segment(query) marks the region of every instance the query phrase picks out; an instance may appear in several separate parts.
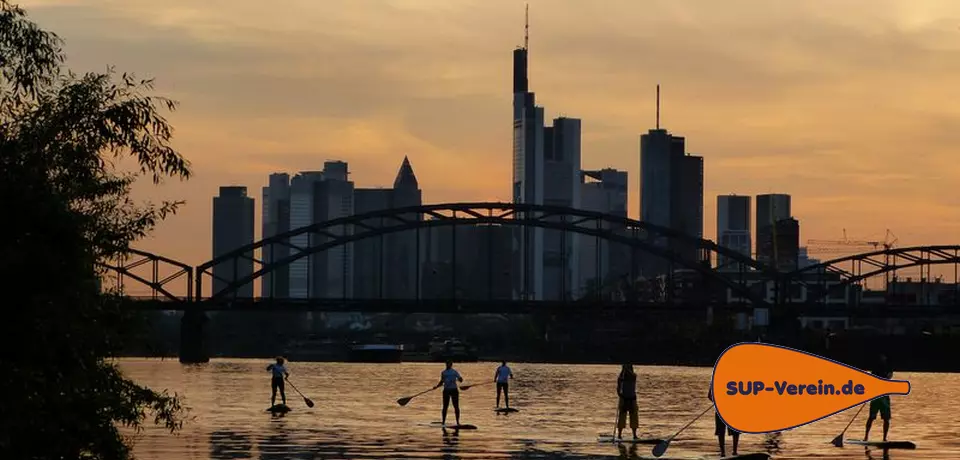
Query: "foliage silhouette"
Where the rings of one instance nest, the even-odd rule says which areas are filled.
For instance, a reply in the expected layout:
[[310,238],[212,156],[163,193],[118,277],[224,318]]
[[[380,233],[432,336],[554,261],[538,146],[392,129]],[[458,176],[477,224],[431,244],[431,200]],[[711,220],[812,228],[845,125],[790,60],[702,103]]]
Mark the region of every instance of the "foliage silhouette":
[[155,184],[166,178],[188,179],[191,165],[169,145],[173,130],[159,109],[174,110],[175,102],[149,95],[153,83],[124,73],[117,78],[113,71],[78,75],[65,69],[61,40],[29,20],[22,8],[0,0],[0,200],[5,206],[0,242],[0,279],[4,286],[2,333],[12,341],[3,351],[4,378],[0,379],[0,458],[55,458],[124,459],[132,456],[119,427],[125,425],[139,430],[149,415],[172,432],[182,427],[182,408],[178,397],[154,391],[127,380],[110,360],[130,337],[139,319],[122,311],[118,292],[101,292],[97,263],[121,255],[130,243],[148,234],[155,224],[177,209],[179,202],[137,203],[129,196],[136,179],[148,175]]

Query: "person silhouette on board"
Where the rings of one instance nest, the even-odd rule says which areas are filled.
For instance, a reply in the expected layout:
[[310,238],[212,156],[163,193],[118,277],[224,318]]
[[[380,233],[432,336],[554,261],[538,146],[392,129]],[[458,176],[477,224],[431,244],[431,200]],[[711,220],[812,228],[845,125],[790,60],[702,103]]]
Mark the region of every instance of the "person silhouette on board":
[[632,364],[624,364],[618,378],[617,391],[619,401],[618,404],[618,418],[617,422],[618,438],[622,440],[622,432],[626,425],[627,412],[629,412],[630,418],[630,424],[634,439],[638,438],[637,432],[638,426],[638,408],[636,392],[636,384],[637,376],[633,369]]
[[463,382],[462,376],[453,367],[452,361],[447,361],[445,370],[441,372],[440,379],[435,388],[443,387],[442,400],[442,424],[445,425],[448,411],[448,407],[451,401],[454,408],[457,427],[460,425],[459,390],[458,383]]
[[[887,441],[887,438],[890,425],[891,413],[891,403],[889,395],[887,395],[871,400],[869,416],[866,422],[866,427],[864,441],[868,441],[871,428],[874,421],[879,413],[883,421],[883,441]],[[881,354],[876,365],[872,371],[872,374],[878,377],[886,379],[892,379],[893,371],[885,355]]]
[[[727,426],[720,416],[719,412],[715,412],[715,434],[718,439],[721,457],[725,457],[725,433],[729,433],[732,439],[732,455],[737,456],[740,433],[731,427]],[[708,399],[712,402],[714,402],[712,385],[708,392]]]
[[271,387],[272,392],[271,401],[271,406],[275,406],[275,401],[278,390],[281,396],[283,406],[287,405],[286,404],[284,383],[284,379],[289,376],[289,374],[284,364],[285,360],[281,357],[277,357],[275,363],[267,366],[266,370],[272,372]]
[[494,381],[496,382],[496,407],[500,408],[500,403],[501,391],[503,394],[506,408],[509,409],[509,393],[508,388],[510,379],[514,378],[511,370],[504,360],[501,365],[496,369]]

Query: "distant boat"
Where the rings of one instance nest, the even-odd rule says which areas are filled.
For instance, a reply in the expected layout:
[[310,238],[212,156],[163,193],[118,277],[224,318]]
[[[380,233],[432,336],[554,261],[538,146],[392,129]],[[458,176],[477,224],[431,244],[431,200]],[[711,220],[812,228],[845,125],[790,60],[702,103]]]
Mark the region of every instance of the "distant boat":
[[398,363],[402,362],[403,350],[403,345],[383,344],[355,344],[350,347],[349,358],[349,362],[380,363]]
[[476,362],[478,357],[473,347],[470,345],[457,339],[452,339],[442,340],[436,339],[430,343],[430,356],[433,361],[438,362],[448,361],[461,362]]

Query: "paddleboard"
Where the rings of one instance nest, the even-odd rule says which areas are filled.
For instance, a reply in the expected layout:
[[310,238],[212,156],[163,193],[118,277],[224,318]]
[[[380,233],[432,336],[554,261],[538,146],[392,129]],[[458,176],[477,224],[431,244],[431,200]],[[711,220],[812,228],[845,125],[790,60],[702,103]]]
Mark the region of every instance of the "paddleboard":
[[430,422],[426,426],[436,427],[440,427],[450,429],[466,429],[468,430],[473,429],[477,429],[477,427],[473,425],[468,424],[454,425],[448,425],[438,421]]
[[767,453],[748,453],[744,454],[741,454],[734,456],[723,457],[719,460],[768,460],[772,457]]
[[445,429],[460,430],[475,430],[478,428],[474,425],[466,424],[462,424],[460,425],[440,425],[441,427]]
[[850,440],[845,440],[844,443],[854,445],[859,445],[884,449],[916,449],[916,445],[912,442],[908,441],[872,441]]
[[602,435],[598,437],[598,442],[603,443],[610,443],[635,444],[648,444],[653,445],[658,444],[664,440],[655,438],[642,438],[634,439],[631,437],[625,437],[621,439],[618,439],[610,435]]
[[514,408],[498,408],[494,409],[494,412],[501,413],[514,413],[519,412],[519,410]]
[[643,456],[637,457],[643,460],[710,460],[714,459],[721,460],[768,460],[771,458],[769,454],[765,453],[749,453],[747,454],[741,454],[734,456],[729,456],[720,458],[714,457],[671,457],[665,456],[661,457]]
[[706,457],[675,457],[665,456],[661,457],[647,456],[639,456],[637,457],[631,457],[643,460],[706,460]]
[[278,404],[273,406],[266,409],[266,412],[277,413],[285,413],[291,411],[292,409],[287,406],[283,404]]

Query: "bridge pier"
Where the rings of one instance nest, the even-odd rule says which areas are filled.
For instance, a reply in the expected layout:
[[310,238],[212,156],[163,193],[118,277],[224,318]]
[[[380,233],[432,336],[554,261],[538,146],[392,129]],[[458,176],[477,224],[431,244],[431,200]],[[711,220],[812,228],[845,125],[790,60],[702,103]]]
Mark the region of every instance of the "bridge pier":
[[192,364],[209,362],[209,358],[205,344],[204,337],[204,330],[205,324],[209,319],[204,311],[191,310],[189,309],[185,311],[181,320],[180,339],[179,359],[181,363]]

